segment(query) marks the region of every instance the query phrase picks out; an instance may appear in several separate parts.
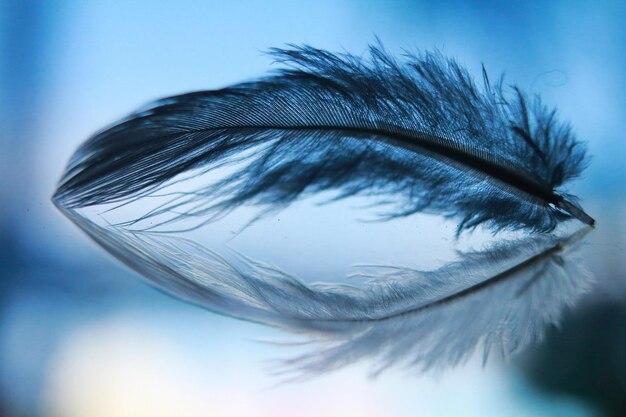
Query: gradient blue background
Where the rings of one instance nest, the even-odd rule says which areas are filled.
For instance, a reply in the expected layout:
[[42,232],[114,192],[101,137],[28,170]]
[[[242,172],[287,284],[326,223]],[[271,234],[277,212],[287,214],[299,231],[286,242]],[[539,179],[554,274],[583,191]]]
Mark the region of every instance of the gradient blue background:
[[393,372],[375,381],[367,379],[364,365],[306,383],[266,390],[274,381],[265,374],[262,361],[275,356],[273,348],[249,340],[277,335],[256,326],[213,315],[172,299],[145,285],[88,240],[50,205],[49,198],[71,152],[90,134],[150,100],[187,91],[216,88],[264,74],[270,67],[263,50],[288,43],[309,43],[317,47],[361,53],[377,35],[390,51],[437,48],[465,63],[476,76],[483,62],[493,75],[505,71],[507,80],[541,96],[573,124],[578,136],[588,142],[593,161],[584,178],[573,188],[600,223],[589,254],[591,269],[604,280],[594,297],[624,301],[626,261],[626,142],[626,3],[619,1],[498,2],[494,1],[241,1],[60,1],[6,0],[0,3],[0,342],[0,407],[3,415],[12,416],[270,416],[410,416],[596,415],[598,409],[574,398],[546,394],[533,387],[514,367],[495,363],[484,369],[474,362],[437,378]]

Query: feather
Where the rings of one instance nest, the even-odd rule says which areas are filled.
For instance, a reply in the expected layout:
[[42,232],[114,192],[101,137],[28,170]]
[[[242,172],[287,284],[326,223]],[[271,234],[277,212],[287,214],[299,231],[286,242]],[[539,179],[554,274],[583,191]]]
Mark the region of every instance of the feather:
[[[544,326],[557,321],[561,311],[585,289],[588,282],[578,263],[565,258],[584,232],[567,237],[544,233],[530,233],[526,239],[501,243],[484,251],[461,254],[460,259],[430,272],[382,265],[357,272],[370,280],[364,288],[337,284],[307,284],[276,267],[240,255],[223,256],[193,241],[161,232],[160,225],[198,218],[197,228],[247,204],[261,207],[261,213],[285,207],[299,199],[327,192],[334,200],[364,195],[385,209],[382,218],[432,212],[459,220],[457,234],[481,225],[495,232],[505,229],[552,233],[564,221],[573,218],[591,226],[595,222],[562,187],[583,172],[587,162],[584,144],[537,100],[531,104],[517,88],[506,90],[500,81],[492,85],[484,71],[481,90],[459,64],[436,53],[408,54],[400,64],[378,46],[371,47],[369,58],[335,54],[305,46],[271,52],[284,67],[269,77],[219,90],[192,93],[163,99],[94,135],[74,153],[53,198],[56,206],[98,244],[161,289],[216,312],[277,327],[299,334],[319,347],[314,352],[283,362],[292,369],[307,372],[325,372],[367,357],[377,357],[379,370],[401,362],[427,369],[454,365],[466,359],[482,341],[486,354],[494,348],[512,354],[540,337]],[[130,221],[101,225],[85,216],[86,208],[128,204],[146,196],[166,198],[164,203]],[[183,181],[203,180],[193,191],[166,192]],[[204,174],[219,172],[220,178],[204,183]]]
[[572,305],[581,294],[590,287],[591,279],[574,254],[578,243],[591,228],[587,227],[575,233],[563,236],[541,235],[497,244],[482,251],[465,253],[459,259],[431,272],[397,267],[373,266],[356,273],[370,279],[364,287],[335,284],[307,284],[277,268],[239,255],[230,261],[196,243],[176,236],[144,231],[134,231],[115,225],[100,226],[73,210],[61,209],[100,245],[158,287],[215,312],[277,327],[297,335],[315,346],[310,352],[281,362],[284,370],[300,377],[333,370],[365,358],[374,358],[377,373],[393,365],[403,364],[425,370],[446,368],[466,360],[482,342],[485,361],[491,351],[513,354],[541,338],[546,325],[557,323],[564,309]]
[[371,46],[369,59],[346,54],[336,54],[306,46],[287,49],[274,49],[272,54],[284,67],[266,78],[218,90],[189,93],[160,100],[90,138],[73,155],[54,197],[57,205],[70,209],[110,203],[123,203],[159,190],[184,174],[193,175],[238,163],[238,168],[224,179],[172,200],[157,212],[184,212],[185,217],[216,219],[224,212],[244,204],[257,204],[270,210],[284,207],[297,199],[323,191],[333,191],[336,199],[359,194],[376,197],[379,204],[390,206],[382,217],[406,216],[419,212],[435,213],[459,219],[458,232],[484,225],[494,230],[521,229],[549,233],[563,220],[574,218],[592,226],[595,222],[579,205],[576,198],[561,190],[566,182],[580,176],[587,162],[584,144],[576,140],[569,126],[557,121],[555,112],[545,108],[538,100],[530,105],[519,89],[506,90],[500,81],[493,85],[483,70],[483,86],[480,90],[460,64],[437,53],[408,54],[400,64],[379,46]]

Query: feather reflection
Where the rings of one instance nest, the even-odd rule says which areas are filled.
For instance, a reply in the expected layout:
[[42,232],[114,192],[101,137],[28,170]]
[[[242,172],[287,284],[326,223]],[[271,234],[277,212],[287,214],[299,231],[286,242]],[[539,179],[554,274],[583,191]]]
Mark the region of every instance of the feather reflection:
[[298,376],[327,372],[366,358],[375,359],[375,374],[393,365],[404,364],[419,370],[440,369],[462,363],[481,345],[485,360],[492,351],[508,356],[541,339],[546,326],[557,323],[564,309],[572,305],[591,284],[591,278],[577,258],[576,249],[591,227],[564,236],[542,235],[496,244],[486,250],[463,253],[460,259],[433,271],[383,266],[362,267],[356,274],[369,278],[365,287],[336,284],[305,283],[273,266],[239,255],[233,262],[190,240],[164,234],[129,230],[116,225],[100,226],[74,210],[65,213],[105,249],[159,287],[213,311],[239,318],[278,327],[298,335],[312,344],[311,352],[281,362],[281,368]]

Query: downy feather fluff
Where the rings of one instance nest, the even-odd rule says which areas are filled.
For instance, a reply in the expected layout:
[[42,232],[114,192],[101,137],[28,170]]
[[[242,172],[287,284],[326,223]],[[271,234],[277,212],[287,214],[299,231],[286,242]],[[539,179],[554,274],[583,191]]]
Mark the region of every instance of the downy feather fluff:
[[379,46],[371,46],[367,59],[347,54],[334,54],[307,46],[272,50],[271,54],[284,67],[266,78],[218,90],[196,92],[163,99],[93,136],[76,151],[68,166],[54,198],[58,205],[71,209],[112,202],[124,202],[159,189],[182,174],[209,170],[238,161],[244,165],[226,178],[164,205],[160,211],[176,211],[185,206],[185,215],[213,218],[226,210],[245,204],[259,204],[271,209],[280,208],[301,197],[323,191],[335,191],[337,199],[362,193],[377,197],[380,204],[388,206],[384,216],[404,216],[419,212],[435,213],[459,219],[458,232],[483,224],[493,230],[516,229],[544,232],[553,230],[559,222],[572,217],[592,226],[595,221],[584,212],[574,197],[561,190],[566,182],[579,176],[586,165],[585,146],[575,138],[568,125],[558,122],[554,111],[546,109],[537,98],[531,104],[517,88],[505,89],[501,81],[492,84],[484,71],[482,88],[477,87],[464,67],[438,53],[407,54],[400,64]]
[[441,369],[461,363],[482,345],[484,360],[492,352],[508,356],[541,339],[546,326],[558,323],[564,309],[571,306],[590,287],[591,279],[573,252],[590,227],[563,236],[541,235],[500,243],[481,251],[465,253],[459,259],[431,272],[391,266],[363,267],[355,273],[370,280],[363,288],[342,284],[307,284],[273,266],[238,255],[229,260],[189,240],[154,232],[134,231],[115,225],[100,226],[72,209],[65,213],[101,246],[157,286],[184,299],[216,312],[277,327],[293,333],[309,344],[309,352],[279,362],[279,370],[297,378],[334,370],[362,359],[373,359],[375,373],[400,364],[419,370]]

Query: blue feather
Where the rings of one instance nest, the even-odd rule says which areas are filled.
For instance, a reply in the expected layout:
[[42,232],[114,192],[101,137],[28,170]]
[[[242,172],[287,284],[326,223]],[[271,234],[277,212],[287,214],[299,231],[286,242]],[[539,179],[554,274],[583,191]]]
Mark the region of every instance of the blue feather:
[[[569,126],[561,122],[537,100],[531,106],[517,87],[505,92],[501,82],[492,86],[485,72],[481,90],[459,64],[436,53],[409,56],[400,64],[379,47],[370,47],[370,59],[335,54],[305,46],[272,50],[272,55],[285,66],[273,76],[219,90],[190,93],[161,100],[92,137],[75,152],[54,197],[58,205],[70,208],[125,201],[158,189],[182,173],[244,161],[245,165],[218,184],[207,186],[187,198],[195,201],[200,195],[207,201],[186,215],[215,215],[243,204],[257,204],[272,209],[284,207],[299,198],[323,191],[336,191],[337,199],[362,193],[379,197],[380,204],[391,205],[388,216],[406,216],[419,212],[435,213],[459,219],[458,232],[483,224],[492,229],[522,229],[551,232],[559,222],[573,217],[593,226],[594,220],[583,211],[575,198],[562,191],[562,186],[582,173],[587,161],[584,145],[575,138]],[[179,199],[161,210],[173,210],[186,202]]]

